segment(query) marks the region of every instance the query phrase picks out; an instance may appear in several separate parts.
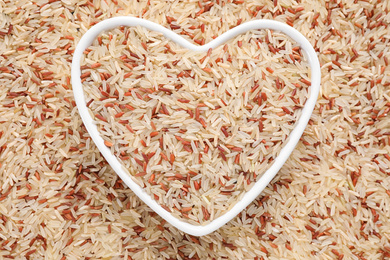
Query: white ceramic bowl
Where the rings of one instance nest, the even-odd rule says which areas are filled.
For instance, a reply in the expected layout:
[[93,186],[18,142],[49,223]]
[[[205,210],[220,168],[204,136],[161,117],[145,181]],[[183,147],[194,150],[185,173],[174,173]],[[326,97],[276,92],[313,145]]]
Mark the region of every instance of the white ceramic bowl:
[[[177,228],[191,235],[200,236],[209,234],[222,226],[233,218],[252,202],[263,190],[274,177],[290,155],[298,142],[310,118],[319,94],[321,77],[320,66],[316,53],[307,39],[299,32],[293,28],[283,23],[271,20],[255,20],[240,25],[232,29],[206,44],[202,46],[194,45],[170,30],[162,26],[144,19],[132,17],[117,17],[105,20],[95,25],[85,33],[76,47],[73,58],[71,72],[72,83],[75,100],[81,117],[84,124],[90,135],[100,151],[120,178],[131,188],[136,195],[164,219]],[[291,133],[286,143],[272,165],[255,184],[234,207],[223,215],[206,225],[200,226],[189,224],[178,219],[165,210],[140,187],[133,181],[131,176],[127,174],[118,160],[105,145],[87,109],[82,85],[80,77],[81,73],[80,66],[80,62],[83,52],[102,31],[121,26],[142,26],[150,30],[160,32],[165,36],[173,41],[190,50],[207,52],[209,48],[215,48],[232,38],[253,29],[270,29],[283,32],[297,42],[305,52],[309,63],[311,67],[311,81],[310,94],[303,109],[295,128]]]

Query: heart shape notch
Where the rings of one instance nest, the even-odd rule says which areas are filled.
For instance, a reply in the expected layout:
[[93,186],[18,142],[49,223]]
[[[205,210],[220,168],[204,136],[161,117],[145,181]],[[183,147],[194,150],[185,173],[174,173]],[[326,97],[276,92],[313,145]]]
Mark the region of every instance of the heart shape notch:
[[[236,27],[223,34],[207,44],[200,46],[195,45],[168,29],[162,26],[143,19],[132,17],[114,17],[101,22],[95,25],[86,32],[80,40],[75,50],[72,63],[71,74],[73,90],[76,103],[83,122],[86,128],[99,150],[117,174],[133,192],[151,208],[163,218],[178,229],[191,235],[200,236],[206,235],[214,231],[232,219],[246,207],[258,196],[274,177],[290,155],[298,142],[309,120],[315,105],[320,89],[320,83],[321,75],[319,62],[316,53],[309,41],[299,32],[293,28],[283,23],[271,20],[258,20],[247,22]],[[311,69],[311,85],[309,89],[310,94],[306,101],[298,121],[289,136],[287,142],[280,151],[279,155],[275,159],[270,167],[244,196],[229,210],[221,216],[202,226],[190,224],[175,217],[161,206],[135,182],[122,166],[118,159],[105,144],[92,117],[89,112],[84,96],[84,92],[81,80],[81,74],[80,63],[83,53],[91,44],[96,37],[102,32],[120,26],[141,26],[152,31],[160,32],[169,39],[187,49],[199,52],[206,52],[211,48],[216,48],[236,36],[244,33],[250,30],[263,29],[269,29],[282,32],[298,43],[305,53],[306,57]]]

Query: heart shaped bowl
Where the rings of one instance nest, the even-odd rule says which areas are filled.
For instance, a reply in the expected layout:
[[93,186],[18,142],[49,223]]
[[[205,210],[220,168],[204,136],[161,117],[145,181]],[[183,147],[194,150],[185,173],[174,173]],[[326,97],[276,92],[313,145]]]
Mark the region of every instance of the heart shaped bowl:
[[[133,17],[117,17],[105,20],[95,25],[86,32],[80,40],[75,50],[72,63],[71,74],[72,83],[75,100],[82,120],[91,137],[102,154],[117,174],[134,193],[151,208],[163,218],[178,229],[191,235],[200,236],[206,235],[216,230],[232,219],[244,209],[258,196],[274,177],[288,158],[298,142],[309,120],[319,95],[321,74],[319,62],[315,51],[309,41],[299,32],[293,28],[283,23],[271,20],[255,20],[240,25],[232,29],[206,44],[201,46],[195,45],[168,29],[162,26],[147,20]],[[131,175],[128,174],[116,156],[112,154],[109,148],[105,146],[104,141],[100,135],[92,117],[89,113],[87,108],[80,76],[81,76],[80,62],[84,51],[102,31],[108,30],[120,26],[141,26],[153,31],[159,32],[169,39],[187,49],[200,52],[206,52],[211,48],[215,48],[236,36],[255,29],[269,29],[279,31],[287,35],[298,43],[305,53],[309,64],[311,68],[311,85],[309,89],[309,95],[303,109],[299,119],[277,158],[274,161],[272,165],[255,184],[232,208],[223,215],[215,219],[206,225],[200,226],[187,223],[176,218],[163,208],[133,180]]]

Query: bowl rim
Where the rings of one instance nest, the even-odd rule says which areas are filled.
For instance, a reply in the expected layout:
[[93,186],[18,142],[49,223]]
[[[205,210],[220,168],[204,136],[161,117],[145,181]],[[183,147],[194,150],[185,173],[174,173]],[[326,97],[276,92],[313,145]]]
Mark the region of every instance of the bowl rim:
[[[231,220],[251,203],[263,190],[275,176],[292,152],[302,135],[308,123],[316,103],[320,91],[321,73],[319,61],[316,53],[310,42],[298,31],[292,27],[279,21],[264,19],[249,21],[233,28],[203,46],[194,45],[179,35],[161,25],[155,23],[141,18],[126,16],[121,16],[104,20],[91,27],[82,37],[78,43],[75,49],[72,61],[71,72],[71,80],[74,96],[79,113],[86,128],[92,139],[102,154],[117,174],[124,182],[139,198],[164,219],[172,225],[182,231],[191,235],[198,236],[206,235],[216,230]],[[193,225],[177,218],[164,209],[133,180],[132,177],[105,145],[91,116],[88,111],[84,97],[84,93],[80,77],[81,76],[80,61],[84,51],[102,31],[108,30],[120,26],[141,26],[151,30],[159,32],[174,42],[190,50],[202,52],[207,52],[208,49],[217,47],[234,37],[254,29],[269,29],[282,32],[297,42],[304,51],[309,64],[311,68],[311,85],[308,90],[310,94],[303,108],[299,119],[279,154],[271,166],[254,185],[232,208],[219,217],[204,225]]]

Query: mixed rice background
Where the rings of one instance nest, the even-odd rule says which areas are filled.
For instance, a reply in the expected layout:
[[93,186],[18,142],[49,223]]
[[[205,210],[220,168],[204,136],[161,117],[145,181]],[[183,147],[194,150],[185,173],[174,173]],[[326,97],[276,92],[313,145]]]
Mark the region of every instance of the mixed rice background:
[[[0,258],[15,259],[213,259],[385,259],[390,257],[390,78],[388,62],[390,51],[390,1],[161,1],[65,1],[0,1]],[[182,233],[164,221],[137,198],[121,181],[107,164],[91,140],[77,112],[70,83],[70,67],[74,48],[81,36],[94,24],[104,19],[121,15],[129,15],[145,18],[165,26],[199,44],[207,42],[238,24],[254,19],[268,18],[284,22],[299,30],[310,40],[318,54],[322,68],[322,90],[311,120],[297,147],[274,180],[250,206],[230,222],[208,236],[195,237]]]

